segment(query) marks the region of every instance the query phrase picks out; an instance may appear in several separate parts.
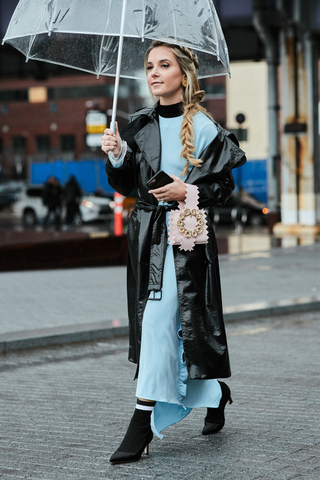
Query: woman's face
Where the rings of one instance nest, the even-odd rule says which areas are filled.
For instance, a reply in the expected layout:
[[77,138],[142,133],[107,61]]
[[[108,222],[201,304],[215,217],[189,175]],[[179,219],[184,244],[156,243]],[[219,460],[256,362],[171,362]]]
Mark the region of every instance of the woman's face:
[[165,105],[175,104],[180,102],[183,91],[182,81],[186,76],[181,70],[175,55],[173,51],[167,47],[162,46],[152,49],[148,56],[147,69],[147,79],[149,87],[154,96],[160,96],[160,104]]

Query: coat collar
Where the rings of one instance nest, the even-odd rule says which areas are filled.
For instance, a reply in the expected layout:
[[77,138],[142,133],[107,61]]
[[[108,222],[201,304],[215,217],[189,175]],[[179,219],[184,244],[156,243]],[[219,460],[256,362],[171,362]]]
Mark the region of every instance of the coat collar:
[[[126,140],[131,149],[135,151],[137,146],[155,173],[160,170],[161,152],[161,144],[159,123],[159,119],[157,111],[157,103],[154,106],[141,109],[131,116],[131,121],[120,133],[122,138]],[[185,181],[190,183],[201,174],[212,173],[222,174],[231,169],[236,168],[244,164],[246,160],[244,152],[239,148],[237,140],[235,136],[221,127],[220,125],[214,122],[218,130],[218,134],[214,140],[209,144],[200,157],[203,161],[203,165],[200,169],[193,167],[190,171]]]
[[[144,157],[150,165],[155,174],[160,170],[161,152],[161,144],[159,123],[157,109],[157,104],[152,107],[146,108],[141,110],[136,114],[140,115],[134,119],[135,115],[133,117],[133,122],[137,121],[143,114],[144,118],[144,122],[146,123],[134,136],[135,142]],[[139,121],[141,126],[141,118]]]

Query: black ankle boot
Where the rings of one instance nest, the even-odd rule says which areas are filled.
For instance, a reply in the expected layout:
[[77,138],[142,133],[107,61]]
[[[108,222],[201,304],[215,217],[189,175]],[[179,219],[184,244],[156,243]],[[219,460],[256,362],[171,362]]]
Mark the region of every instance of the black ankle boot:
[[144,450],[149,454],[149,443],[152,441],[153,435],[150,424],[150,420],[151,412],[137,409],[136,408],[130,423],[126,434],[121,444],[116,452],[111,456],[110,461],[113,464],[134,462],[139,460]]
[[207,408],[207,415],[205,419],[205,425],[201,433],[204,435],[214,434],[220,431],[223,427],[225,423],[225,419],[224,410],[227,403],[232,404],[233,402],[231,396],[231,392],[229,387],[223,382],[219,381],[222,391],[222,396],[219,405],[219,407],[215,408]]

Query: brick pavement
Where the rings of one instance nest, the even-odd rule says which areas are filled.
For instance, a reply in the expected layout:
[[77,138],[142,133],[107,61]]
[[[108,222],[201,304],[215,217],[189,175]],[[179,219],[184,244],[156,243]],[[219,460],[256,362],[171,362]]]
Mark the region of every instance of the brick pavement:
[[[127,321],[126,294],[126,267],[104,267],[102,268],[87,268],[64,270],[17,272],[0,273],[0,299],[1,311],[0,334],[35,329],[80,325],[116,319]],[[249,304],[256,304],[262,308],[289,300],[316,297],[320,302],[320,283],[319,279],[320,263],[320,243],[312,245],[285,249],[274,249],[270,251],[238,255],[220,255],[223,303],[226,309],[233,307],[234,311],[240,311],[241,305],[246,304],[243,308],[247,310]]]
[[126,267],[103,267],[101,268],[88,268],[61,270],[14,272],[0,273],[0,305],[2,305],[0,329],[0,333],[52,327],[87,323],[117,318],[127,318],[126,297],[125,291],[126,287]]
[[110,455],[119,445],[134,408],[135,384],[132,380],[135,367],[127,361],[127,338],[65,347],[24,351],[0,357],[0,480],[77,480],[169,479],[180,480],[198,479],[229,480],[289,480],[293,479],[318,480],[320,476],[320,446],[319,415],[320,313],[310,312],[231,324],[227,327],[233,372],[230,383],[234,404],[227,407],[225,428],[218,434],[210,437],[201,436],[201,431],[205,409],[194,410],[185,420],[165,430],[165,439],[152,441],[150,457],[134,464],[111,466],[108,462]]

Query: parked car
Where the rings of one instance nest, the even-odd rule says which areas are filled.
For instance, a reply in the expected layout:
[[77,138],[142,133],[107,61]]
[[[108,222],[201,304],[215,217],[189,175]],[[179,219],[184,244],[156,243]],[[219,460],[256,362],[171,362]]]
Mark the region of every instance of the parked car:
[[[20,217],[25,226],[31,226],[43,220],[47,212],[47,208],[43,203],[42,197],[43,197],[44,185],[36,185],[34,186],[26,186],[21,192],[18,199],[15,203],[13,208],[15,216]],[[110,218],[114,208],[114,202],[109,198],[98,197],[84,192],[82,198],[80,206],[81,218],[78,216],[75,220],[75,224],[81,224],[81,222],[87,222],[99,220],[105,220]],[[65,207],[63,207],[62,211],[63,219],[65,215]]]
[[23,183],[18,181],[8,181],[10,182],[1,183],[0,186],[0,210],[2,210],[6,208],[11,208],[13,204],[17,199],[23,187]]
[[264,203],[259,201],[245,191],[241,191],[240,193],[233,193],[224,206],[219,206],[208,208],[208,215],[212,222],[216,224],[230,224],[240,222],[245,225],[246,224],[254,227],[266,225],[268,221],[268,208]]
[[[132,212],[133,211],[136,198],[136,192],[134,191],[127,196],[123,198],[123,218],[124,222],[128,222],[129,219]],[[104,192],[101,190],[99,190],[94,194],[99,197],[109,198],[114,201],[114,193],[108,192]]]

